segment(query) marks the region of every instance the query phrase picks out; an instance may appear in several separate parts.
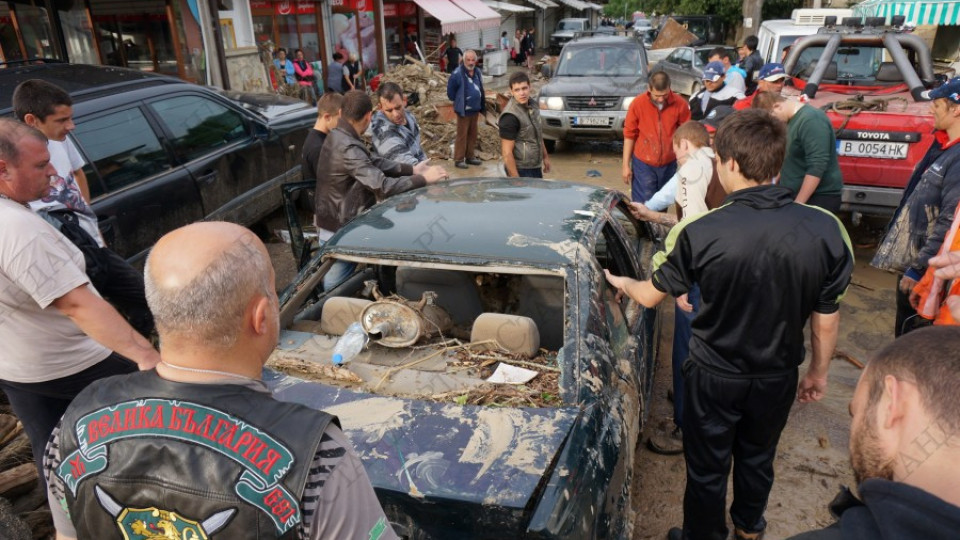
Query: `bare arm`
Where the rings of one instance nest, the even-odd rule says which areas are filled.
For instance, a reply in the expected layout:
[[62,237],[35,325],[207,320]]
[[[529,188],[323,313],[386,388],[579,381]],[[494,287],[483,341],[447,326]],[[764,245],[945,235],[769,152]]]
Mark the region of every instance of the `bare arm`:
[[820,178],[808,174],[805,175],[801,186],[795,199],[796,202],[805,204],[813,194],[817,188],[820,182]]
[[518,177],[519,175],[516,165],[515,159],[513,155],[513,151],[515,146],[515,141],[501,138],[501,151],[507,176],[512,177]]
[[89,185],[86,178],[85,174],[82,169],[78,169],[74,171],[74,178],[84,200],[89,204],[91,203],[91,197],[89,189]]
[[85,284],[74,289],[54,301],[52,305],[68,317],[87,335],[102,345],[123,356],[137,363],[141,370],[150,370],[159,362],[160,356],[147,339],[137,333],[117,311]]
[[543,173],[549,173],[551,169],[551,165],[545,143],[541,142],[541,147],[543,159]]
[[797,399],[802,403],[818,401],[826,394],[828,370],[837,342],[840,316],[839,311],[829,314],[813,313],[811,317],[811,347],[812,359],[806,374],[799,384]]
[[622,180],[625,185],[630,185],[632,180],[632,174],[631,159],[635,143],[635,139],[624,138],[622,161]]
[[659,304],[667,295],[655,288],[650,280],[642,281],[638,281],[628,277],[622,276],[613,276],[608,270],[604,270],[607,281],[621,292],[627,294],[630,298],[646,307],[651,308]]

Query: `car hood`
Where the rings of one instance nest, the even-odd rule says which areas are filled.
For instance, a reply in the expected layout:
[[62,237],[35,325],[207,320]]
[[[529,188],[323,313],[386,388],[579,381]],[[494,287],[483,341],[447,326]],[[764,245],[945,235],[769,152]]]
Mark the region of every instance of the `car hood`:
[[223,95],[246,109],[259,115],[270,121],[285,121],[293,117],[307,116],[316,117],[315,109],[305,102],[292,97],[273,94],[236,92],[237,91],[222,91]]
[[585,95],[609,96],[607,95],[636,96],[647,89],[646,77],[611,77],[607,76],[593,77],[578,77],[560,76],[554,78],[546,85],[542,87],[539,96],[543,97]]
[[278,400],[300,403],[338,416],[342,428],[360,457],[374,487],[418,498],[455,500],[469,503],[519,509],[525,508],[551,473],[554,463],[579,415],[578,408],[506,408],[467,406],[377,395],[301,380],[265,368],[264,379]]
[[558,31],[551,34],[551,38],[572,38],[576,32],[582,32],[582,30],[561,30],[563,31]]

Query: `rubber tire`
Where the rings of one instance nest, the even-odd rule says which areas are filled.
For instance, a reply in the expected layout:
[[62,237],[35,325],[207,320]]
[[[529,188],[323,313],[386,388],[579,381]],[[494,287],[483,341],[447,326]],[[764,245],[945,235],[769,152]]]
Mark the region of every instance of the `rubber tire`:
[[544,139],[544,145],[547,151],[547,152],[551,154],[555,152],[557,141],[555,140]]

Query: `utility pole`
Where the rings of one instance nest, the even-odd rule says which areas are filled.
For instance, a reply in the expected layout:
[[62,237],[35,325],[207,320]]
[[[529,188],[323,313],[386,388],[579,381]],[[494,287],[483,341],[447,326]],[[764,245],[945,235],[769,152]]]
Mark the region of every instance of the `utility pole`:
[[763,4],[765,0],[744,0],[742,4],[742,11],[743,19],[742,24],[736,36],[736,44],[741,44],[744,38],[749,35],[757,35],[761,21]]

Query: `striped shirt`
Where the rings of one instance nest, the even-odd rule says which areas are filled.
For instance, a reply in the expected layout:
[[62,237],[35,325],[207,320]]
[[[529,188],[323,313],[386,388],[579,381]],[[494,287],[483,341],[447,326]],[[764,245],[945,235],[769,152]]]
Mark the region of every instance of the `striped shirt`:
[[390,160],[406,164],[414,165],[428,159],[420,143],[420,129],[415,119],[411,113],[404,111],[406,125],[398,125],[388,119],[383,112],[377,111],[373,116],[371,122],[372,141],[374,148],[378,155]]

